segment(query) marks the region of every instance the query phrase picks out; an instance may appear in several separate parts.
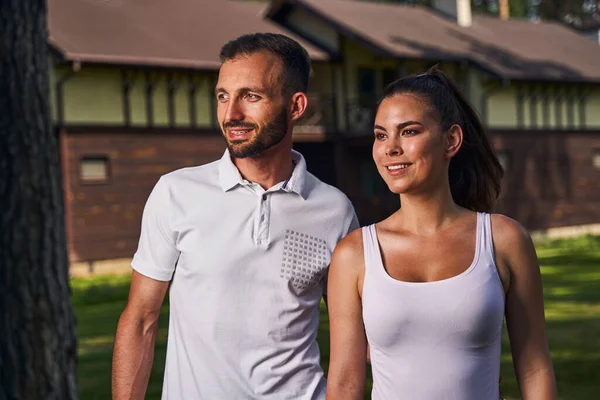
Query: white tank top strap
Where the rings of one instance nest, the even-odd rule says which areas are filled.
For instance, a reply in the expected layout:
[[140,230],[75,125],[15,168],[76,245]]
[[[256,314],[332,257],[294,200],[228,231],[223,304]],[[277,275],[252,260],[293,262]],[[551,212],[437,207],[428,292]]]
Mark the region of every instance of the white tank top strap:
[[371,268],[372,261],[377,259],[377,253],[379,250],[375,229],[375,225],[371,224],[362,228],[363,245],[364,251],[365,273],[368,273]]
[[388,279],[385,269],[377,235],[375,223],[362,228],[364,252],[365,272],[365,280],[371,280],[366,278],[368,276],[374,276],[378,280],[382,278]]
[[494,260],[494,252],[492,235],[491,222],[491,214],[487,213],[478,213],[479,219],[477,220],[481,220],[481,226],[479,230],[478,228],[479,242],[481,245],[480,254],[485,254],[493,260]]

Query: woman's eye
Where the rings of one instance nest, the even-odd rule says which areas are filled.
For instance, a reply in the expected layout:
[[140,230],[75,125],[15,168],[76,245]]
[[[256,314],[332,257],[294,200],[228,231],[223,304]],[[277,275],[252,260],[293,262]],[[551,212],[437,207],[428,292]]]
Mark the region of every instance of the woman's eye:
[[407,129],[402,132],[402,134],[403,136],[408,135],[416,134],[418,132],[415,130],[411,129]]
[[386,136],[385,134],[381,133],[375,133],[375,139],[379,140],[383,140]]

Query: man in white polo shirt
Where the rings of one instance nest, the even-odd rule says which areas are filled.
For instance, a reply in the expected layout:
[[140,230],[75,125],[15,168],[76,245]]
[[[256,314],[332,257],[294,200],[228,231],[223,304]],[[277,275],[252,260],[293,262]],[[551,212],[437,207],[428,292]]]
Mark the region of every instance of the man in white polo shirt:
[[170,316],[167,354],[162,398],[172,400],[187,399],[236,400],[243,399],[325,399],[325,384],[316,337],[319,321],[319,304],[324,292],[326,275],[331,254],[338,241],[358,225],[352,205],[340,191],[320,181],[307,171],[302,155],[292,150],[292,129],[307,107],[306,93],[310,70],[308,54],[298,43],[282,35],[256,34],[243,36],[225,45],[221,53],[222,64],[215,93],[218,101],[218,117],[228,149],[219,161],[196,167],[179,170],[161,177],[148,199],[144,212],[139,247],[132,262],[133,274],[128,304],[120,319],[115,342],[113,366],[113,399],[144,398],[152,364],[159,311],[170,283]]

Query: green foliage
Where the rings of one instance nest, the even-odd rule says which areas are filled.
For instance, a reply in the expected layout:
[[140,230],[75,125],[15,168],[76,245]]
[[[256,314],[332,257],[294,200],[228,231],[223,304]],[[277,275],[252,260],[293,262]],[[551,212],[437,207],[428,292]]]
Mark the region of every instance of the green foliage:
[[584,28],[599,23],[600,19],[597,0],[538,0],[537,14],[540,18],[548,20],[557,20],[579,28]]

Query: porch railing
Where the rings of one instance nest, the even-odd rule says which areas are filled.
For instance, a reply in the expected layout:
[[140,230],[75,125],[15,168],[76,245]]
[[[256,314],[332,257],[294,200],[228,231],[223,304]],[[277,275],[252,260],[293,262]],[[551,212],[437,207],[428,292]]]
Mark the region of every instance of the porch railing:
[[313,133],[320,134],[333,132],[337,130],[335,106],[334,96],[330,95],[317,93],[308,93],[308,107],[301,119],[296,123],[295,132],[300,133]]
[[316,93],[309,93],[308,96],[309,103],[307,109],[295,128],[296,133],[316,134],[333,133],[351,136],[356,136],[371,135],[375,113],[375,105],[367,105],[357,100],[349,100],[344,103],[344,107],[345,115],[338,116],[336,112],[336,102],[334,96]]
[[346,119],[348,126],[346,130],[347,135],[356,136],[371,135],[373,128],[375,113],[375,104],[369,105],[365,105],[364,103],[357,100],[350,100],[346,102]]

